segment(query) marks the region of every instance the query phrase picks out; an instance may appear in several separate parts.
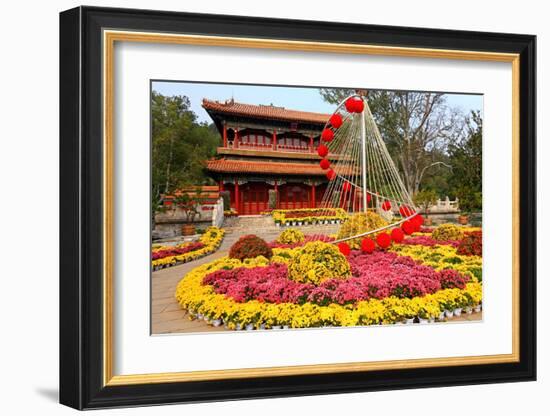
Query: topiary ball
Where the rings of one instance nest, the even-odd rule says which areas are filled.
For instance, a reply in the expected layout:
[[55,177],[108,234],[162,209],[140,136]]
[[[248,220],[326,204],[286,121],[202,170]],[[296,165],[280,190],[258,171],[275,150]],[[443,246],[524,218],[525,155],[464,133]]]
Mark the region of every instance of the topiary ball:
[[283,244],[294,244],[299,243],[303,241],[305,237],[303,232],[299,230],[290,228],[285,230],[281,233],[277,239],[277,242]]
[[464,236],[463,230],[459,226],[452,224],[442,224],[435,229],[432,233],[432,238],[436,240],[442,241],[453,240],[461,240]]
[[234,243],[229,252],[229,257],[232,258],[242,260],[249,258],[254,258],[259,256],[263,256],[269,259],[273,256],[272,250],[264,240],[255,235],[245,235],[236,242]]
[[290,279],[304,283],[312,283],[317,285],[328,279],[347,279],[351,274],[350,266],[346,258],[334,244],[317,241],[308,243],[297,251],[288,265],[288,275]]
[[376,236],[376,241],[379,246],[384,249],[388,248],[391,244],[392,243],[392,239],[388,233],[384,232],[381,233]]
[[[341,225],[337,235],[337,240],[355,236],[387,226],[388,224],[381,216],[373,212],[369,211],[367,212],[360,212],[352,215]],[[347,241],[352,249],[360,249],[362,238],[355,238]]]

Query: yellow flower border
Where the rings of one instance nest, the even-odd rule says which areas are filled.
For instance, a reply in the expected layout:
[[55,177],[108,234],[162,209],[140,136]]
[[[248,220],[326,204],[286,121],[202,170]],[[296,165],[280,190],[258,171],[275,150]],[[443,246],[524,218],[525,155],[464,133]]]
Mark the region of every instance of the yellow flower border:
[[[211,286],[201,284],[205,276],[217,270],[245,267],[267,266],[271,261],[261,256],[254,259],[247,259],[242,262],[238,260],[225,257],[200,266],[188,273],[178,284],[175,296],[181,307],[189,312],[191,317],[202,316],[209,322],[216,321],[219,325],[223,320],[229,329],[241,329],[248,326],[256,328],[290,327],[295,328],[334,326],[359,326],[396,323],[416,317],[433,320],[438,317],[443,310],[478,306],[482,299],[482,285],[478,282],[468,283],[465,289],[444,289],[429,295],[408,299],[389,297],[381,300],[375,299],[359,302],[355,305],[343,305],[333,304],[326,306],[307,303],[301,305],[290,303],[263,303],[255,300],[242,303],[238,303],[222,294],[216,294]],[[286,262],[291,258],[295,250],[275,249],[271,262]]]
[[[213,253],[218,249],[222,242],[226,231],[218,227],[212,226],[206,229],[204,234],[200,237],[199,242],[202,242],[205,246],[200,249],[179,255],[166,257],[161,259],[153,260],[152,263],[153,270],[157,270],[162,268],[174,266],[181,263],[189,262]],[[173,247],[162,246],[154,249],[156,250],[154,251]],[[190,243],[185,243],[175,247],[183,247]]]
[[344,221],[348,218],[348,214],[344,209],[340,208],[330,208],[336,212],[336,215],[330,216],[312,216],[297,218],[290,217],[288,218],[286,217],[286,213],[291,212],[312,212],[319,211],[321,208],[304,208],[303,209],[273,210],[271,213],[273,219],[276,224],[285,225],[288,223],[293,222],[311,223],[321,221]]

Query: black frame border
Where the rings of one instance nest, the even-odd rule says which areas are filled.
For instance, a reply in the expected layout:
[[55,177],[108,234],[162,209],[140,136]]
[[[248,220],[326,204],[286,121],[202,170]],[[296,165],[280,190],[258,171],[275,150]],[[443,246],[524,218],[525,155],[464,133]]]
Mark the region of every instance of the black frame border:
[[[91,7],[82,6],[60,13],[60,403],[78,409],[83,409],[176,403],[356,392],[536,380],[536,36],[526,35],[444,30],[217,15]],[[388,46],[509,53],[520,55],[520,231],[519,240],[520,262],[520,361],[515,363],[306,375],[122,386],[103,386],[103,258],[103,210],[102,29],[180,33],[322,42],[372,44]]]

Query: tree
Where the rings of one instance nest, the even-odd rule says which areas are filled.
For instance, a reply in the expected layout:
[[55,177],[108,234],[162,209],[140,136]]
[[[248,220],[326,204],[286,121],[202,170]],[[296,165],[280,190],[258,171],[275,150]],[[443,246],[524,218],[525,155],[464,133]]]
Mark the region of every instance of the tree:
[[466,137],[452,143],[449,147],[450,162],[453,166],[454,174],[449,182],[456,190],[456,195],[458,196],[461,209],[465,212],[471,212],[475,210],[481,210],[482,206],[482,121],[480,111],[472,111],[466,122]]
[[190,100],[185,96],[172,96],[168,97],[153,91],[152,100],[152,189],[153,195],[162,194],[170,194],[176,189],[189,185],[200,185],[214,183],[204,172],[204,161],[215,155],[216,148],[220,141],[219,135],[213,127],[206,124],[197,122],[197,117],[190,109]]
[[[369,107],[378,126],[382,137],[391,155],[399,170],[406,188],[411,195],[418,192],[424,179],[428,177],[435,169],[450,168],[446,160],[447,146],[463,134],[464,118],[459,112],[448,107],[443,93],[427,93],[396,91],[369,91],[368,96]],[[335,104],[352,94],[352,89],[320,89],[320,93],[327,102]]]

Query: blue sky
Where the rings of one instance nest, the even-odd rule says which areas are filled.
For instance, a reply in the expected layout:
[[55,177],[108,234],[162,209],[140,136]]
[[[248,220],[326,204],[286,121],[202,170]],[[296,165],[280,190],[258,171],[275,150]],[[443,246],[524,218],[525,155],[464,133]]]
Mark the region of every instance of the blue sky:
[[[201,106],[202,99],[206,97],[213,100],[224,101],[232,97],[239,102],[253,104],[271,104],[291,109],[324,113],[332,113],[336,106],[324,102],[316,88],[257,86],[230,84],[176,82],[154,81],[152,85],[153,90],[164,95],[184,95],[190,98],[191,109],[197,114],[199,121],[211,122],[210,118]],[[483,102],[482,95],[462,94],[446,94],[447,102],[450,106],[460,108],[464,113],[468,113],[472,110],[482,110]]]

